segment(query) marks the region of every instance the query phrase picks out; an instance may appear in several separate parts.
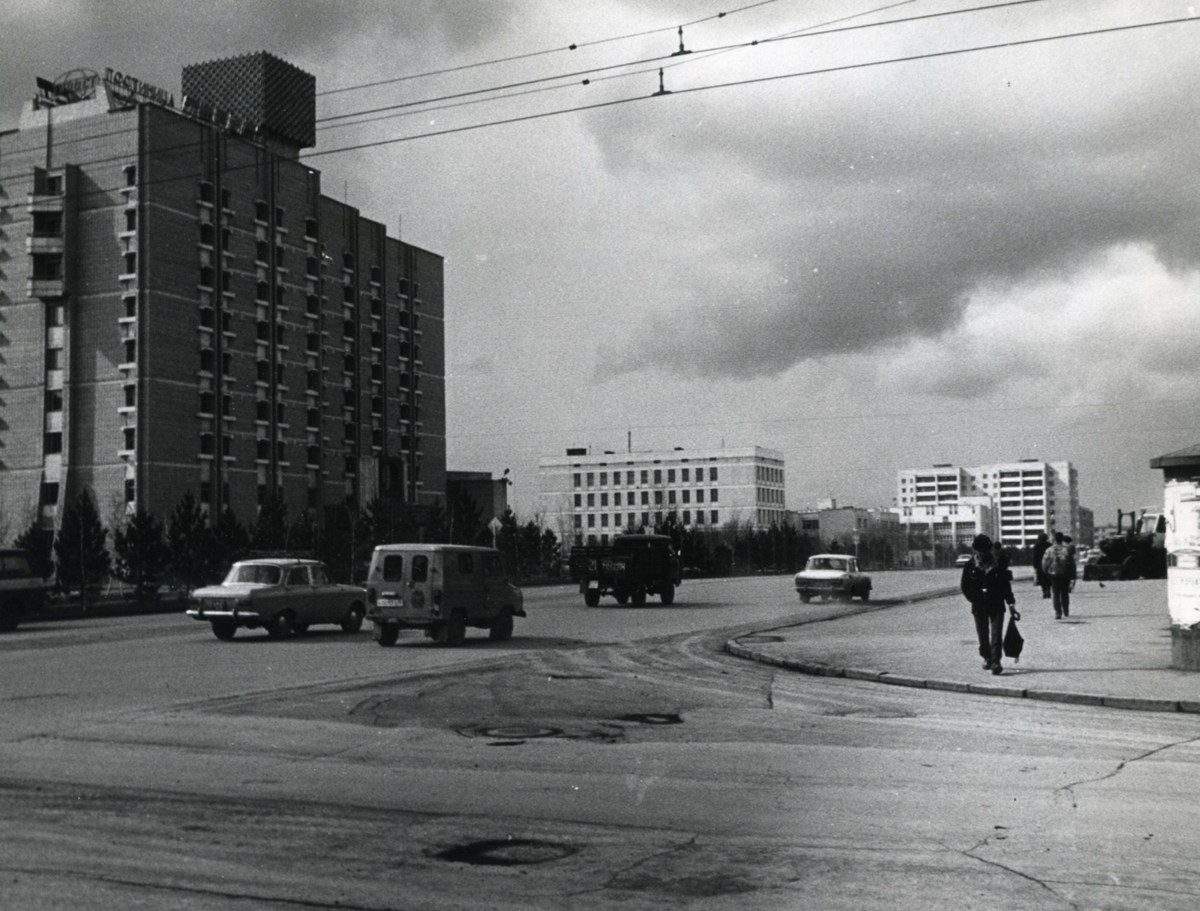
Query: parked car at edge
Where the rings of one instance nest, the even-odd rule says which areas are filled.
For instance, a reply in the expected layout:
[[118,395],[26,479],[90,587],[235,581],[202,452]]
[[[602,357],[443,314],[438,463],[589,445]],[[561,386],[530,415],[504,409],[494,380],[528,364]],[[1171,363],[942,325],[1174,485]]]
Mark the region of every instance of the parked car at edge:
[[362,587],[332,582],[324,565],[318,561],[294,558],[266,558],[240,561],[232,566],[224,580],[218,585],[204,587],[191,592],[191,606],[185,613],[197,620],[210,623],[215,637],[224,640],[232,639],[239,628],[265,629],[272,638],[280,639],[305,631],[310,625],[325,624],[339,625],[346,633],[360,630],[366,611],[366,590]]
[[41,611],[46,601],[48,587],[44,579],[34,570],[31,555],[23,549],[2,548],[0,552],[0,631],[9,631],[15,629],[20,621]]
[[384,648],[395,645],[401,629],[420,629],[439,645],[462,646],[468,628],[487,629],[491,640],[502,641],[511,639],[515,617],[526,617],[521,590],[509,582],[498,549],[460,545],[411,543],[379,545],[374,549],[367,580],[368,618],[375,627],[375,638]]
[[818,554],[810,557],[804,569],[795,575],[794,582],[801,601],[807,603],[816,597],[849,600],[856,596],[865,601],[869,600],[872,584],[870,576],[859,571],[856,557],[841,554]]
[[969,553],[960,554],[956,557],[955,566],[960,568],[971,562],[973,558],[973,555]]

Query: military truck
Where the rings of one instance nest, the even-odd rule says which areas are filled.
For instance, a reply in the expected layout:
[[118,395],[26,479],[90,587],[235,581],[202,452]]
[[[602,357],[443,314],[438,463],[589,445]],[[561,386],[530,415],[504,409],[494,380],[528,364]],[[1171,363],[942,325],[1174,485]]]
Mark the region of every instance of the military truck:
[[[1145,578],[1165,578],[1167,574],[1167,557],[1165,545],[1166,515],[1142,509],[1140,513],[1118,511],[1117,534],[1102,538],[1098,543],[1099,555],[1089,559],[1083,568],[1083,581],[1131,580]],[[1122,530],[1124,518],[1129,518],[1129,530]]]
[[611,545],[578,545],[570,551],[569,568],[572,581],[578,584],[588,607],[598,606],[603,595],[611,595],[620,604],[645,605],[648,595],[657,595],[663,605],[673,604],[676,589],[681,582],[681,565],[668,536],[649,534],[626,534],[615,537]]

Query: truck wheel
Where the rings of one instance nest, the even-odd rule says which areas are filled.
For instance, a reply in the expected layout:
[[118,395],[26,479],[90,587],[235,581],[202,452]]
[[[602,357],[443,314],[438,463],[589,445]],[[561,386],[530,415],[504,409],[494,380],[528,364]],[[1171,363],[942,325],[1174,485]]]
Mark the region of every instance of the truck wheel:
[[861,601],[865,602],[869,601],[870,597],[870,588],[864,588],[861,592]]
[[398,639],[399,627],[392,625],[385,625],[377,628],[376,638],[380,646],[385,647],[391,647],[395,645]]
[[226,620],[213,620],[211,623],[212,631],[216,638],[223,641],[228,641],[233,639],[237,630],[237,624],[232,621]]
[[629,596],[627,592],[623,592],[616,593],[615,597],[618,604],[623,606],[627,604],[629,600]]
[[670,605],[673,603],[675,595],[675,587],[673,583],[665,583],[660,594],[660,600],[663,605]]
[[489,631],[489,638],[494,641],[505,641],[512,638],[514,620],[513,615],[510,611],[506,610],[494,620]]
[[584,592],[584,600],[587,607],[595,607],[599,605],[600,601],[600,594],[598,590],[589,589]]
[[437,628],[434,638],[436,643],[450,647],[461,647],[465,641],[466,629],[466,624],[464,615],[460,613],[454,613],[446,621]]
[[645,590],[638,588],[632,595],[631,601],[634,606],[641,607],[646,604],[647,596]]

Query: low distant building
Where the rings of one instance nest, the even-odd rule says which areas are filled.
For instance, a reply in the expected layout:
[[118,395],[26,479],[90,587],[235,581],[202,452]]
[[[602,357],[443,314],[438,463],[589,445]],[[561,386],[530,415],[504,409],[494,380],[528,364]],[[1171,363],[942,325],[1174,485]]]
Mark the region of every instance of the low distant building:
[[715,529],[735,522],[747,528],[766,528],[786,521],[785,468],[782,452],[754,446],[730,449],[627,453],[603,452],[596,455],[583,448],[568,449],[565,456],[539,460],[540,510],[548,526],[556,531],[562,541],[578,544],[607,543],[612,537],[631,528],[648,530],[662,526],[670,515],[684,528]]
[[508,489],[510,482],[507,477],[496,478],[488,472],[468,471],[446,471],[446,480],[447,508],[452,508],[463,495],[469,496],[479,510],[484,524],[489,523],[493,518],[501,518],[508,509]]

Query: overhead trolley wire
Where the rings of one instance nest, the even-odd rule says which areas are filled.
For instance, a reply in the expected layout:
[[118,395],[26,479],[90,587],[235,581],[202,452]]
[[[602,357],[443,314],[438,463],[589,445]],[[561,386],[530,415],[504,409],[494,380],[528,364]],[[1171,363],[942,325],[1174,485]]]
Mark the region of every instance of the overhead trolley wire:
[[[812,69],[673,90],[665,96],[651,93],[465,125],[303,153],[294,161],[301,162],[331,155],[469,132],[484,129],[591,111],[654,99],[822,75],[865,69],[880,66],[915,62],[1033,45],[1072,39],[1112,34],[1163,26],[1200,23],[1200,17],[1183,17],[1000,42]],[[118,190],[121,185],[78,192],[79,199],[90,195],[103,195]],[[149,181],[147,185],[183,180],[185,175],[177,175],[157,181]],[[126,159],[120,157],[79,164],[93,164]],[[246,169],[259,166],[251,164],[237,167]],[[1037,0],[1016,0],[1018,4]]]
[[[433,97],[416,101],[370,109],[316,120],[317,129],[322,130],[373,122],[394,117],[464,106],[468,104],[514,97],[546,91],[577,87],[576,83],[547,87],[541,90],[510,93],[506,95],[477,98],[475,102],[463,102],[458,99],[485,95],[510,89],[573,78],[601,71],[669,60],[675,54],[664,54],[644,59],[503,85],[451,95]],[[895,3],[813,26],[786,35],[700,50],[673,65],[709,57],[717,53],[746,48],[770,42],[805,37],[815,37],[865,28],[902,24],[923,19],[993,10],[1006,7],[1045,2],[1045,0],[1016,0],[979,7],[973,7],[914,17],[828,29],[824,26],[871,14],[913,2],[917,0],[902,0]],[[134,127],[122,129],[80,138],[74,142],[90,142],[96,139],[134,133]],[[124,155],[115,155],[105,158],[74,162],[78,165],[90,166],[126,160]],[[328,121],[385,112],[394,112],[364,121],[352,121],[346,124],[330,124]],[[163,148],[159,152],[189,151],[198,147],[200,143],[190,142]],[[605,77],[598,77],[595,82],[643,74],[654,71],[644,69],[629,73]],[[442,101],[457,102],[433,107],[423,107],[416,111],[409,109],[422,105],[435,105]],[[802,33],[811,29],[824,29],[819,32]],[[58,145],[65,145],[73,140],[61,140]],[[0,174],[0,179],[6,179],[12,175]],[[600,39],[599,43],[610,39]]]
[[719,19],[755,8],[772,4],[781,0],[761,0],[739,8],[706,16],[676,25],[664,26],[633,33],[571,44],[565,47],[556,47],[437,70],[413,74],[333,89],[317,93],[321,97],[447,74],[575,50],[580,48],[594,46],[648,36]]

